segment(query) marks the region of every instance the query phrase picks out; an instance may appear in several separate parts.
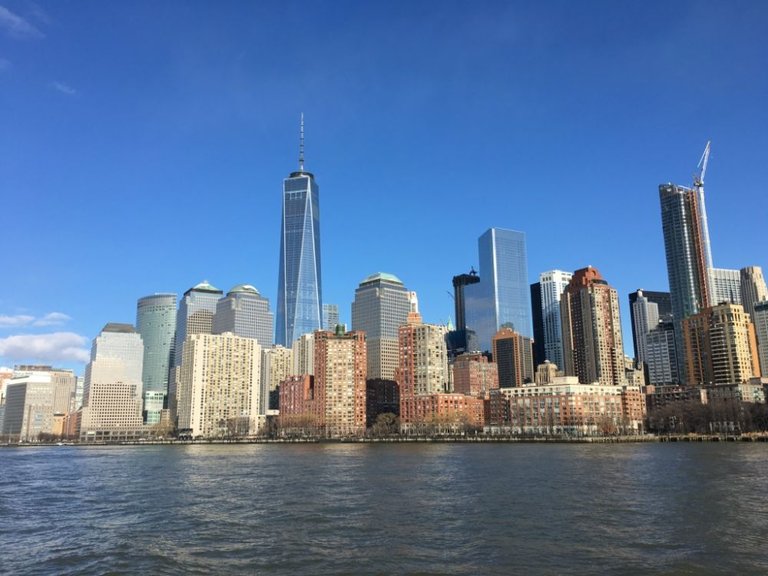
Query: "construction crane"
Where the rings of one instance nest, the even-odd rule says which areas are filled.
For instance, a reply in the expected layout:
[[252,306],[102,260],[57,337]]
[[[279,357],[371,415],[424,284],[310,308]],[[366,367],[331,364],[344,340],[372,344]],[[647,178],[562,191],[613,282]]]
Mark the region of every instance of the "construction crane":
[[698,188],[702,188],[704,184],[704,180],[710,153],[710,149],[711,141],[707,141],[704,151],[697,166],[698,173],[694,175],[694,187]]

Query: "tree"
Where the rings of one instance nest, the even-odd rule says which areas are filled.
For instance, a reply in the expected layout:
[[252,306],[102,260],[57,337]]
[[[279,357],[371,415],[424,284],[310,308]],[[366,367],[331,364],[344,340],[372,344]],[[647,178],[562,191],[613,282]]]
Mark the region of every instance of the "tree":
[[399,417],[393,413],[388,412],[377,415],[376,419],[370,431],[373,437],[382,437],[394,435],[399,433],[399,425],[400,427]]

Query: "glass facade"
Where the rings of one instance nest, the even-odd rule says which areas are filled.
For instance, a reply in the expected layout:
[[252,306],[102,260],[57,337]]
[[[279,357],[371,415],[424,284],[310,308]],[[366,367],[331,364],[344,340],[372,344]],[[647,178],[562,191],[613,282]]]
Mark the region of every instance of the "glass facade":
[[465,286],[467,328],[476,331],[479,346],[481,350],[490,350],[492,337],[502,326],[507,325],[525,337],[532,338],[530,295],[528,280],[525,233],[497,228],[491,228],[478,239],[480,283]]
[[137,305],[137,313],[136,328],[144,343],[144,353],[142,379],[144,391],[144,411],[145,423],[154,424],[159,423],[162,409],[167,406],[167,396],[169,385],[169,377],[174,354],[176,322],[176,294],[157,294],[139,299]]
[[310,172],[293,172],[284,182],[280,251],[278,299],[275,340],[277,344],[290,346],[297,337],[320,329],[322,325],[322,301],[319,216],[319,188]]
[[213,334],[220,334],[231,332],[238,336],[256,339],[262,347],[271,347],[273,343],[273,315],[270,309],[269,300],[261,295],[257,289],[250,285],[244,284],[233,287],[226,296],[218,301],[213,322]]

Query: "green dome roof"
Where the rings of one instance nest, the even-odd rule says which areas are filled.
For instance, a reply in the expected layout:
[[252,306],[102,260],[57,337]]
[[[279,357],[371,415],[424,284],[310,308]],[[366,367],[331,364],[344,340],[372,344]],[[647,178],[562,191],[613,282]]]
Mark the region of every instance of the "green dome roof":
[[232,288],[229,292],[229,294],[236,293],[247,293],[256,295],[260,295],[259,291],[253,286],[249,284],[238,284]]
[[376,281],[385,281],[395,283],[402,285],[403,283],[398,277],[392,274],[382,272],[378,272],[367,277],[360,283],[363,284]]
[[206,280],[194,286],[192,290],[206,291],[215,292],[220,292],[222,291],[212,285]]

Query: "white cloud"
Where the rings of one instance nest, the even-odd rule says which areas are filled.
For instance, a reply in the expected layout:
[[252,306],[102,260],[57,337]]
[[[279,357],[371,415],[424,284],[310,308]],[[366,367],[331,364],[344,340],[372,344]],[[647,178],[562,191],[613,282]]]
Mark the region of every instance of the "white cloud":
[[0,328],[12,327],[16,327],[28,325],[32,323],[35,319],[32,315],[18,315],[10,316],[4,315],[0,315]]
[[45,316],[34,321],[33,326],[41,327],[50,326],[56,326],[61,325],[71,320],[71,317],[63,313],[57,312],[52,312],[45,315]]
[[26,335],[15,335],[0,339],[0,357],[14,361],[31,361],[44,363],[65,362],[88,362],[90,355],[87,346],[88,342],[87,338],[72,332],[57,332],[48,334]]
[[45,35],[38,29],[23,18],[12,12],[0,4],[0,28],[6,31],[10,36],[21,39],[28,38],[41,38]]
[[61,82],[55,81],[50,83],[50,87],[68,96],[72,96],[77,94],[77,90],[70,86]]

